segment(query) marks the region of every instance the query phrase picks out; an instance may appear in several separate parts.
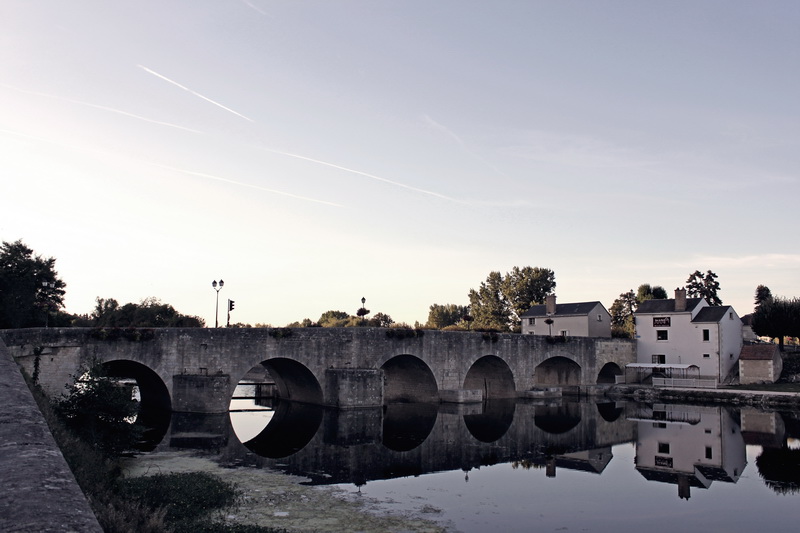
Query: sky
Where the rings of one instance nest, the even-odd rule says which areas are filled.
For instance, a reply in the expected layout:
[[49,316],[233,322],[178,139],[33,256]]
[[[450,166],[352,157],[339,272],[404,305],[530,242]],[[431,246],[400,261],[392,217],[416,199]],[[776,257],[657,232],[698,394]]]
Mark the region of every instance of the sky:
[[216,294],[210,283],[223,278],[219,318],[224,322],[226,298],[236,302],[230,321],[282,325],[334,309],[354,314],[365,297],[367,308],[406,323],[425,322],[430,304],[468,304],[468,293],[491,273],[530,265],[554,270],[559,303],[600,300],[608,309],[619,295],[645,282],[671,290],[685,284],[691,272],[711,270],[719,276],[720,297],[741,315],[752,311],[756,285],[766,284],[775,296],[800,297],[800,252],[798,248],[800,173],[800,5],[797,1],[546,1],[220,0],[108,2],[80,0],[2,0],[0,8],[0,241],[22,240],[38,254],[56,258],[56,269],[67,284],[66,311],[91,313],[97,297],[133,303],[152,296],[214,324]]

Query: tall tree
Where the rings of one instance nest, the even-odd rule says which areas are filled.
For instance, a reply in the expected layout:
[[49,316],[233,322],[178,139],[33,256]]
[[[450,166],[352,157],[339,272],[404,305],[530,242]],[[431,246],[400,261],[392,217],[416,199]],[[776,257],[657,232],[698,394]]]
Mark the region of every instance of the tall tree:
[[776,297],[772,297],[762,302],[755,310],[753,314],[752,327],[756,335],[779,339],[780,350],[784,351],[784,336],[800,336],[800,299],[796,298],[791,299]]
[[722,305],[722,301],[718,295],[721,287],[717,281],[718,275],[709,270],[704,274],[697,270],[690,275],[686,282],[687,296],[691,298],[702,297],[712,306],[718,306]]
[[442,329],[449,326],[455,325],[469,315],[469,307],[455,304],[434,304],[430,306],[428,318],[426,323],[426,327],[434,329]]
[[551,269],[527,266],[522,268],[516,266],[502,278],[501,289],[511,311],[510,322],[516,325],[520,320],[520,316],[526,312],[531,306],[544,303],[547,295],[552,294],[556,287],[555,274]]
[[469,293],[470,307],[474,321],[474,327],[484,329],[496,329],[502,331],[508,331],[510,324],[510,309],[502,290],[503,280],[500,271],[492,271],[487,277],[486,281],[482,282],[478,290],[471,289]]
[[651,299],[666,299],[667,295],[666,290],[661,286],[652,286],[646,283],[640,285],[637,290],[636,296],[636,300],[638,304]]
[[613,303],[609,311],[611,316],[612,336],[623,338],[633,338],[635,332],[634,317],[634,313],[638,306],[637,295],[633,290],[621,294]]
[[770,290],[766,285],[761,284],[757,286],[755,293],[755,306],[758,307],[763,303],[772,299],[772,295]]
[[12,243],[3,242],[0,248],[0,329],[7,328],[40,327],[47,325],[50,316],[62,308],[66,284],[59,278],[55,268],[55,259],[34,255],[33,250],[24,244],[20,239]]

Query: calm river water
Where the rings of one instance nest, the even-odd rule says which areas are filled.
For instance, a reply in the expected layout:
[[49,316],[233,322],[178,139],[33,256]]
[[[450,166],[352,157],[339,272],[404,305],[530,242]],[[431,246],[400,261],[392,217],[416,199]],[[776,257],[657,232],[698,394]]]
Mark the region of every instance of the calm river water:
[[558,399],[535,401],[500,401],[474,405],[397,404],[374,410],[336,411],[258,398],[259,386],[239,385],[228,419],[175,421],[158,448],[212,447],[222,462],[252,469],[255,477],[263,466],[306,477],[309,484],[335,485],[351,493],[351,497],[376,499],[378,511],[419,513],[446,526],[449,530],[466,532],[559,531],[671,532],[676,531],[711,532],[797,530],[800,512],[800,413],[766,411],[753,408],[596,401],[569,402]]

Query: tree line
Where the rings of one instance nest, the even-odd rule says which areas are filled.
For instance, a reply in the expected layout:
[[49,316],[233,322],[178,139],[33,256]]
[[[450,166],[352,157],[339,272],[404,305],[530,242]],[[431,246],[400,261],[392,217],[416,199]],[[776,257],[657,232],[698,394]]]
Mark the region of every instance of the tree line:
[[59,277],[55,267],[56,259],[39,256],[20,240],[13,242],[3,242],[0,246],[0,329],[11,329],[35,327],[204,327],[203,318],[182,314],[168,304],[160,302],[157,298],[147,298],[138,303],[129,303],[121,305],[114,299],[96,298],[97,305],[91,314],[70,314],[63,310],[67,284]]
[[[62,310],[67,284],[57,275],[54,258],[38,255],[21,241],[3,242],[0,248],[0,329],[52,326],[61,327],[203,327],[205,323],[201,317],[182,314],[171,305],[151,297],[136,303],[120,304],[116,299],[97,297],[95,309],[89,314],[73,315]],[[415,328],[470,330],[519,331],[522,315],[534,305],[543,304],[547,296],[554,293],[556,287],[555,272],[547,267],[515,266],[509,272],[491,271],[478,287],[470,289],[467,294],[468,304],[431,304],[426,323],[415,322]],[[800,299],[773,296],[767,286],[759,285],[756,290],[756,306],[752,319],[753,330],[760,336],[778,338],[782,349],[784,337],[800,337]],[[644,283],[636,289],[621,293],[610,308],[613,336],[632,338],[634,333],[634,314],[643,301],[654,299],[665,299],[669,296],[663,286]],[[354,315],[338,310],[327,310],[315,322],[308,318],[286,325],[292,327],[411,327],[404,323],[396,323],[389,314],[380,312],[373,314],[363,306]],[[705,273],[697,270],[689,275],[685,285],[688,298],[704,298],[712,306],[722,305],[717,274],[708,269]],[[252,327],[241,323],[232,327]],[[255,327],[270,327],[264,323]]]

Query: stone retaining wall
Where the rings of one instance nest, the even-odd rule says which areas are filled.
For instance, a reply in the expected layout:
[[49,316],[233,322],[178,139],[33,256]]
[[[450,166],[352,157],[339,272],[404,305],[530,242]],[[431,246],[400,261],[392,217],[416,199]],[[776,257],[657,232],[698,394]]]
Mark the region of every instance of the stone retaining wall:
[[101,529],[86,499],[62,455],[17,365],[11,357],[4,344],[0,342],[0,454],[0,531],[7,532],[34,533],[51,532],[102,533]]

